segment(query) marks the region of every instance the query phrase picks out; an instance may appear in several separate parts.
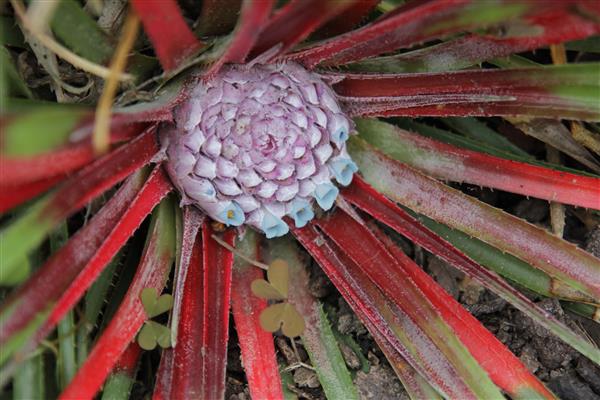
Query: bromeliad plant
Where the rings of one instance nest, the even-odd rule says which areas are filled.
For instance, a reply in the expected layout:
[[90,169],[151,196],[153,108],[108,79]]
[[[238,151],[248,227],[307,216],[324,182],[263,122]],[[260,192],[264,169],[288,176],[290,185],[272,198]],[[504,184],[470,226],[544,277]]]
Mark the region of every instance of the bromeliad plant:
[[[135,336],[153,314],[141,298],[162,293],[171,275],[174,304],[169,323],[171,348],[162,350],[154,391],[154,398],[224,398],[230,306],[252,398],[283,398],[272,334],[261,328],[259,316],[268,304],[250,290],[264,272],[230,251],[267,264],[280,257],[289,265],[289,286],[282,306],[297,310],[303,319],[302,339],[328,398],[357,397],[322,309],[307,289],[308,276],[291,236],[313,257],[374,337],[412,398],[536,398],[555,397],[519,360],[408,257],[373,221],[386,225],[442,259],[503,298],[599,365],[600,351],[513,287],[511,281],[540,295],[567,300],[581,314],[597,321],[600,298],[600,260],[557,236],[458,191],[439,180],[470,183],[548,200],[560,211],[560,204],[600,210],[600,180],[597,175],[538,161],[478,120],[453,118],[498,116],[566,153],[594,174],[600,171],[596,158],[572,138],[561,119],[570,121],[585,145],[598,152],[597,140],[584,124],[600,121],[599,63],[560,64],[561,43],[584,39],[600,33],[600,8],[595,0],[525,1],[422,0],[399,5],[375,0],[291,0],[279,6],[273,0],[203,1],[196,33],[191,30],[175,0],[132,0],[115,52],[98,24],[73,1],[31,3],[27,10],[19,0],[11,0],[12,11],[62,103],[77,89],[62,80],[55,56],[105,81],[95,114],[86,107],[40,101],[20,79],[6,49],[21,46],[12,34],[3,39],[3,98],[0,209],[3,213],[1,284],[21,284],[4,300],[0,316],[3,385],[58,326],[58,368],[63,375],[60,398],[92,398],[104,385],[105,396],[124,395],[140,355]],[[135,41],[139,17],[164,73],[123,92],[112,109],[119,82],[154,70],[148,47]],[[104,323],[94,328],[114,271],[134,260],[138,269],[120,268],[123,284],[105,309]],[[554,65],[541,65],[513,55],[553,45]],[[126,244],[139,228],[148,235],[141,255]],[[383,117],[438,117],[436,128],[406,119]],[[76,330],[79,363],[66,352]],[[59,6],[50,31],[43,28],[53,6]],[[85,295],[85,314],[75,317],[72,310]],[[141,335],[167,345],[166,337],[142,331]],[[17,372],[12,391],[23,389]],[[90,30],[78,35],[69,29],[81,27]],[[55,228],[70,238],[63,244]],[[41,265],[28,277],[31,263]]]

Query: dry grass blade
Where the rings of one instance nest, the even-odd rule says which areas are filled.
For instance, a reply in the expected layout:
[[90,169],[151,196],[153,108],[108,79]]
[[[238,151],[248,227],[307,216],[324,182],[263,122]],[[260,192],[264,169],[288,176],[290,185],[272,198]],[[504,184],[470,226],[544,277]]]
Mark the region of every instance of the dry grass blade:
[[110,139],[109,134],[111,109],[119,84],[119,77],[125,68],[128,54],[133,46],[139,29],[139,19],[135,13],[129,13],[125,22],[120,40],[110,65],[110,71],[105,83],[104,89],[98,103],[96,110],[96,115],[93,138],[93,145],[94,151],[98,154],[105,153],[109,148],[109,143]]
[[[35,27],[27,17],[25,8],[23,4],[20,0],[9,0],[22,26],[34,37],[41,43],[58,56],[74,66],[87,72],[105,79],[108,78],[110,72],[108,68],[92,62],[79,56],[63,46],[47,35],[42,32],[35,30]],[[119,74],[119,80],[131,80],[132,76],[129,74]]]

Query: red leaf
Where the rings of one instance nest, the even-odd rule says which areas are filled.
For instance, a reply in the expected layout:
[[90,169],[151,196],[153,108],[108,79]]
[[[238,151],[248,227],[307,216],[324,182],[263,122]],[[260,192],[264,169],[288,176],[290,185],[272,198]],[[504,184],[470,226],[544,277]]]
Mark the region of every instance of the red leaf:
[[202,259],[202,237],[199,233],[200,221],[191,211],[185,211],[188,217],[184,216],[183,242],[180,259],[179,270],[186,270],[185,276],[178,276],[176,297],[180,299],[180,312],[178,320],[177,339],[173,348],[163,351],[155,389],[152,399],[175,399],[200,398],[202,391],[202,375],[204,359],[202,351],[202,337],[204,312],[203,295],[204,281]]
[[[414,134],[389,125],[385,133],[387,138],[394,140],[398,147],[410,149],[410,153],[416,153],[420,155],[404,162],[432,177],[457,182],[463,182],[502,190],[566,204],[595,209],[600,209],[600,179],[551,169],[497,157],[487,154],[465,149]],[[359,180],[356,187],[361,187],[366,184]]]
[[[373,257],[377,248],[381,249],[381,243],[367,228],[340,211],[327,220],[319,220],[318,225],[343,249],[396,304],[400,304],[406,298],[398,291],[407,290],[411,283],[429,300],[445,322],[449,325],[496,384],[512,395],[523,395],[525,388],[549,399],[554,397],[499,340],[489,332],[482,325],[425,273],[409,258],[396,247],[387,242],[385,246],[390,253],[384,251],[379,253],[385,257]],[[376,268],[373,268],[374,258],[378,260]]]
[[43,338],[51,330],[78,301],[100,274],[104,268],[116,254],[159,202],[172,190],[172,186],[161,167],[157,166],[131,204],[128,209],[114,226],[94,255],[54,306],[47,322],[41,330]]
[[[435,233],[424,226],[417,220],[356,176],[354,184],[344,191],[344,198],[382,222],[432,253],[443,259],[513,305],[536,322],[545,327],[582,353],[591,358],[594,352],[599,353],[593,346],[587,347],[589,343],[570,330],[567,326],[538,306],[496,274],[482,267]],[[384,237],[382,241],[391,247]],[[395,249],[388,249],[394,254]],[[383,237],[379,233],[377,237]],[[494,379],[494,374],[490,374]]]
[[255,57],[263,53],[277,45],[282,43],[282,46],[274,57],[285,52],[297,43],[301,41],[320,26],[342,12],[353,3],[349,1],[329,0],[292,0],[277,12],[261,33],[251,56]]
[[138,175],[130,177],[96,215],[82,228],[40,268],[33,275],[30,279],[4,302],[0,314],[5,315],[9,309],[15,307],[19,311],[10,313],[8,318],[3,318],[0,327],[0,346],[5,343],[10,337],[29,324],[36,315],[45,309],[59,298],[94,254],[125,212],[144,183]]
[[133,172],[149,162],[158,151],[154,129],[149,129],[145,133],[123,146],[90,164],[69,179],[64,184],[52,197],[47,207],[47,212],[58,220],[66,217],[126,177]]
[[[0,175],[0,191],[4,191],[6,187],[36,181],[61,175],[63,176],[89,163],[95,158],[90,138],[82,142],[65,147],[50,152],[26,157],[3,157],[0,161],[0,168],[3,172]],[[111,134],[110,138],[112,143],[120,142],[124,140],[128,140],[141,132],[143,127],[138,124],[131,127],[123,127],[120,132]]]
[[[183,266],[187,271],[183,292],[176,344],[174,348],[165,351],[160,364],[154,399],[185,398],[223,398],[225,389],[225,370],[227,359],[227,346],[229,322],[229,306],[231,291],[231,274],[233,255],[212,239],[213,232],[210,221],[203,222],[202,235],[197,235],[196,224],[199,220],[188,213],[187,225],[184,229],[185,240],[182,250],[182,263],[188,262],[187,266]],[[235,232],[231,230],[224,234],[224,240],[232,246]]]
[[[311,225],[301,229],[291,228],[293,233],[296,237],[319,264],[357,315],[369,328],[374,329],[373,335],[385,340],[398,352],[424,377],[442,393],[451,398],[470,398],[472,394],[445,357],[422,330],[403,312],[389,301],[386,297],[354,262],[342,251],[336,246],[332,244]],[[410,342],[410,348],[406,347],[398,338],[394,332],[392,324],[395,324],[407,334]]]
[[540,10],[541,14],[526,18],[527,23],[535,27],[536,33],[529,35],[503,38],[498,36],[479,34],[472,34],[421,49],[385,57],[368,59],[355,65],[357,70],[363,70],[368,67],[367,71],[412,72],[430,72],[456,70],[500,57],[504,57],[517,53],[534,50],[546,46],[589,37],[600,32],[600,25],[593,22],[577,14],[569,14],[562,12]]
[[175,69],[202,47],[202,43],[195,37],[185,21],[175,0],[132,0],[131,4],[142,21],[146,32],[152,42],[157,55],[164,69],[168,71]]
[[[232,309],[242,355],[242,361],[248,382],[251,397],[255,399],[283,399],[283,394],[280,382],[280,378],[272,334],[262,329],[258,318],[261,312],[267,305],[266,301],[254,295],[251,290],[251,283],[257,279],[264,279],[263,271],[254,266],[240,261],[233,267],[232,294]],[[247,256],[258,261],[260,242],[250,242],[255,244],[254,250]]]
[[224,53],[219,59],[209,70],[206,74],[209,77],[217,73],[223,64],[228,63],[243,63],[259,36],[269,16],[275,0],[263,0],[259,1],[251,0],[245,0],[243,4],[239,21],[233,35],[234,35]]
[[[299,52],[290,56],[308,67],[312,67],[320,63],[328,66],[339,65],[399,49],[408,47],[459,32],[487,25],[484,21],[473,19],[462,22],[460,14],[474,12],[469,8],[481,6],[480,2],[467,0],[425,0],[416,2],[410,2],[385,15],[380,19],[359,29],[318,44],[311,48]],[[537,13],[547,15],[552,13],[565,15],[570,2],[544,2],[538,1],[535,8],[525,8],[522,12]],[[507,4],[497,4],[498,8],[511,6]],[[575,1],[573,3],[583,3]],[[528,4],[524,2],[519,4]]]
[[518,218],[479,201],[418,172],[410,167],[392,160],[375,150],[365,143],[358,140],[352,143],[353,149],[352,153],[354,161],[358,164],[363,176],[381,193],[411,209],[437,221],[460,230],[502,250],[507,251],[535,267],[568,283],[580,291],[596,298],[600,295],[600,260],[572,244]]
[[0,213],[3,213],[45,192],[56,184],[65,179],[65,175],[58,175],[50,178],[43,179],[38,181],[30,182],[24,184],[3,186],[0,190]]
[[356,2],[344,11],[324,25],[316,34],[320,37],[324,37],[338,35],[350,30],[360,23],[368,14],[380,1],[378,0],[361,0]]
[[456,115],[465,116],[524,115],[573,118],[583,116],[587,119],[596,120],[600,118],[597,107],[589,103],[589,99],[580,99],[563,93],[567,85],[576,90],[590,84],[584,81],[590,77],[597,66],[581,64],[563,66],[547,66],[536,68],[524,68],[507,70],[491,69],[466,70],[441,73],[381,74],[331,74],[344,78],[333,86],[341,98],[349,115],[389,116],[394,115],[432,115],[443,116]]
[[[211,222],[207,221],[203,226],[202,233],[203,241],[204,295],[203,302],[204,308],[202,330],[202,352],[203,357],[201,398],[208,399],[219,399],[224,397],[225,389],[225,372],[227,360],[227,347],[229,323],[229,312],[231,293],[231,281],[233,254],[221,246],[211,237],[214,232],[211,226]],[[232,246],[235,238],[235,230],[227,230],[224,235],[223,240]]]
[[185,288],[189,266],[191,261],[192,253],[199,231],[206,217],[199,209],[193,206],[188,206],[183,208],[183,229],[181,233],[181,243],[177,243],[180,246],[177,273],[174,284],[174,304],[171,316],[172,332],[172,343],[174,347],[177,343],[179,320],[181,309],[185,294]]
[[174,224],[172,202],[166,202],[161,205],[152,225],[141,261],[137,271],[122,303],[111,321],[98,340],[92,351],[73,379],[58,399],[90,399],[98,392],[102,384],[121,356],[126,350],[147,317],[139,297],[142,290],[146,288],[154,288],[160,293],[165,286],[174,257],[174,227],[168,224]]
[[121,356],[117,362],[114,368],[113,373],[121,372],[127,374],[130,378],[134,379],[137,366],[139,360],[142,353],[142,349],[136,342],[132,342]]
[[[314,46],[291,56],[309,68],[321,63],[328,65],[337,65],[367,57],[376,55],[402,47],[409,47],[412,43],[426,41],[429,35],[425,35],[423,27],[431,24],[444,17],[450,12],[460,10],[468,4],[470,0],[424,0],[426,1],[413,2],[399,7],[391,13],[387,14],[381,19],[363,27]],[[395,36],[395,40],[390,40],[386,35]],[[445,32],[436,32],[434,37]]]

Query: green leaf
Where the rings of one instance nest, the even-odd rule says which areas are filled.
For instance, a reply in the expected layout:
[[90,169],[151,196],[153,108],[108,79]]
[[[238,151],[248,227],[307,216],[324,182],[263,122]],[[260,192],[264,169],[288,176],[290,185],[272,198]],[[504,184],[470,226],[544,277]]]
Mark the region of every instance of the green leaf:
[[148,318],[152,318],[170,310],[173,305],[173,297],[169,294],[164,294],[159,297],[155,288],[144,288],[141,293],[140,296],[143,306]]
[[300,314],[294,306],[288,303],[283,303],[285,304],[282,321],[282,333],[289,338],[293,338],[299,336],[304,332],[305,328],[305,324],[303,316]]
[[585,39],[574,41],[569,42],[565,43],[566,50],[572,50],[576,51],[587,52],[600,53],[600,36],[592,36]]
[[263,329],[269,332],[275,332],[280,329],[283,318],[284,309],[286,305],[285,303],[277,303],[269,306],[262,311],[259,318],[260,324]]
[[306,326],[301,334],[302,341],[318,376],[328,399],[358,399],[358,395],[328,320],[320,304],[310,293],[308,287],[308,273],[305,266],[302,262],[297,249],[289,238],[268,240],[268,251],[266,256],[276,260],[281,258],[288,266],[290,279],[293,283],[290,288],[289,296],[300,316]]
[[54,109],[43,109],[37,110],[21,115],[13,120],[4,128],[2,154],[8,156],[28,156],[49,151],[67,143],[71,134],[84,115],[84,111],[65,108],[56,108]]
[[263,299],[268,300],[284,300],[288,297],[283,295],[280,291],[275,288],[269,283],[263,279],[258,279],[253,281],[251,285],[251,289],[254,295]]
[[485,144],[501,151],[509,152],[513,154],[531,159],[535,159],[532,156],[508,140],[507,138],[490,128],[484,123],[475,118],[457,118],[444,118],[440,121],[452,129],[479,143]]
[[130,399],[130,394],[135,380],[130,377],[127,373],[121,372],[117,372],[110,375],[103,389],[102,396],[102,400],[126,400]]
[[[455,134],[449,131],[445,130],[425,124],[406,119],[395,119],[395,124],[403,129],[423,135],[439,141],[467,149],[488,154],[506,159],[524,162],[535,165],[576,174],[597,177],[595,174],[542,161],[538,161],[530,156],[526,157],[489,145],[473,139]],[[387,150],[386,140],[378,136],[378,130],[383,123],[375,119],[369,119],[355,118],[356,125],[361,127],[361,137],[373,145],[381,149]]]
[[[19,257],[21,258],[12,264],[0,263],[0,286],[15,286],[25,281],[29,276],[31,272],[31,265],[29,260],[27,256]],[[2,248],[1,243],[0,248]]]
[[42,242],[42,241],[51,230],[56,222],[53,218],[44,213],[48,203],[48,198],[42,198],[29,207],[23,214],[16,219],[7,227],[0,231],[0,252],[2,255],[2,263],[0,263],[0,277],[14,277],[15,272],[19,277],[23,272],[18,270],[24,268],[24,257]]
[[8,96],[20,96],[30,98],[34,97],[33,96],[29,88],[16,68],[9,52],[4,46],[0,46],[0,83],[2,86],[2,97],[0,97],[2,104]]
[[20,29],[19,29],[12,16],[2,15],[0,18],[0,44],[23,48],[25,47],[24,37]]
[[142,328],[138,334],[137,341],[140,347],[145,350],[150,351],[156,348],[157,342],[156,338],[152,329],[148,324],[148,320],[142,327]]
[[288,297],[288,289],[289,277],[288,264],[283,260],[279,259],[272,262],[269,267],[267,274],[268,279],[271,285],[276,289],[286,298]]
[[41,399],[48,398],[48,394],[46,394],[45,385],[46,369],[44,365],[44,354],[38,354],[33,357],[23,362],[18,368],[13,381],[13,399],[17,400],[26,399]]
[[55,11],[54,17],[51,22],[51,27],[56,37],[60,39],[65,45],[79,55],[91,61],[101,64],[109,60],[113,52],[113,47],[105,33],[100,28],[94,19],[84,11],[80,4],[74,0],[60,0],[60,4]]

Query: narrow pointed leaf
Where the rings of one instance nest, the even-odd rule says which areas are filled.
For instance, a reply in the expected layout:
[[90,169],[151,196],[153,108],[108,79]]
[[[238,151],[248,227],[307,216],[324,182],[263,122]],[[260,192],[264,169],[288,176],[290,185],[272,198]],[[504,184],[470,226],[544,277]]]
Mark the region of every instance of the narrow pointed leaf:
[[135,381],[135,376],[137,371],[137,367],[142,351],[142,350],[136,342],[132,342],[117,362],[103,389],[102,400],[126,400],[130,398],[131,390]]
[[414,215],[422,224],[446,240],[470,258],[507,279],[517,283],[521,286],[541,295],[579,302],[593,302],[593,299],[577,291],[560,281],[552,278],[542,271],[533,267],[519,259],[507,253],[501,251],[475,238],[436,222],[422,215]]
[[600,260],[573,245],[553,235],[518,218],[490,206],[421,174],[409,167],[388,158],[360,139],[353,139],[350,144],[350,152],[365,179],[380,192],[415,211],[447,225],[453,227],[514,255],[549,274],[562,280],[578,290],[596,299],[600,299]]
[[594,22],[579,15],[540,9],[540,13],[525,19],[527,24],[533,28],[530,33],[505,37],[488,34],[472,34],[442,43],[401,54],[364,60],[350,65],[351,70],[370,72],[385,73],[420,72],[441,72],[466,68],[495,58],[532,50],[554,44],[586,37],[596,34],[600,31],[600,24]]
[[54,16],[51,21],[50,25],[55,36],[61,40],[66,46],[77,54],[89,60],[99,64],[103,64],[109,60],[113,52],[113,46],[105,32],[101,29],[96,21],[85,11],[80,3],[75,0],[61,0],[55,11]]
[[[570,156],[595,172],[600,174],[600,164],[589,151],[575,140],[568,129],[559,121],[551,120],[538,119],[523,121],[509,119],[518,129],[527,134],[550,145],[560,151]],[[600,78],[600,67],[599,65],[598,73]]]
[[74,379],[60,396],[59,399],[91,398],[96,394],[105,380],[129,345],[144,322],[146,317],[139,295],[144,288],[152,287],[160,291],[165,286],[175,255],[175,237],[173,204],[172,200],[166,199],[161,204],[153,215],[145,250],[133,281],[117,312],[97,342],[85,363],[80,369]]
[[[171,327],[172,331],[171,338],[174,348],[177,342],[180,314],[185,292],[186,279],[191,260],[192,253],[197,236],[205,217],[196,207],[185,207],[183,210],[183,227],[178,223],[178,236],[177,247],[178,245],[176,271],[174,286],[174,301],[173,310],[171,314]],[[177,216],[179,221],[179,213]]]
[[145,30],[153,44],[154,48],[163,68],[167,71],[173,70],[179,66],[188,58],[194,54],[202,47],[202,43],[196,38],[188,26],[183,17],[175,0],[132,0],[132,6],[142,21]]
[[304,328],[301,334],[302,342],[309,355],[311,361],[314,366],[326,396],[331,399],[358,399],[358,394],[355,388],[336,340],[322,306],[309,292],[309,278],[305,267],[301,261],[297,250],[289,239],[282,239],[268,241],[268,261],[283,259],[289,266],[289,274],[293,284],[290,288],[290,303],[298,309],[300,319],[304,321]]
[[233,33],[233,36],[224,53],[215,64],[213,64],[207,73],[208,77],[216,74],[222,65],[226,63],[243,63],[259,36],[263,27],[266,23],[274,4],[274,0],[264,0],[260,1],[250,0],[245,0],[242,5],[241,14],[237,25]]
[[130,174],[150,161],[159,149],[152,129],[126,145],[112,152],[90,164],[66,181],[60,189],[39,201],[22,216],[0,232],[0,242],[5,249],[11,248],[11,251],[3,251],[4,257],[3,263],[6,268],[11,268],[11,264],[17,261],[38,245],[56,224],[76,211],[88,202],[122,180]]
[[[202,229],[203,248],[204,288],[202,338],[202,352],[203,356],[201,398],[215,399],[224,397],[225,387],[225,371],[227,359],[227,347],[229,323],[229,313],[231,293],[231,282],[233,258],[233,254],[220,245],[211,237],[214,232],[209,222],[205,222]],[[233,246],[235,230],[227,230],[223,238],[229,245]]]
[[282,54],[296,44],[301,41],[323,24],[343,11],[354,2],[350,0],[291,0],[272,17],[269,23],[262,32],[252,52],[253,57],[258,55],[281,43],[282,47],[277,50],[277,54]]
[[529,1],[515,1],[485,2],[466,0],[451,1],[437,0],[428,0],[417,3],[407,3],[362,28],[337,37],[292,56],[307,66],[314,66],[320,63],[328,66],[342,64],[354,61],[444,37],[454,33],[493,25],[516,19],[537,10],[564,12],[566,3],[548,2],[537,2],[535,8]]
[[1,143],[0,147],[2,155],[9,157],[30,156],[52,150],[68,142],[69,137],[85,116],[89,114],[87,110],[74,109],[67,107],[55,107],[48,109],[41,107],[36,107],[32,111],[18,114],[13,118],[2,121],[2,128],[0,132]]
[[54,307],[43,332],[41,337],[44,337],[62,316],[73,307],[85,292],[97,278],[106,266],[154,208],[172,189],[171,185],[161,167],[157,165],[128,209],[107,236],[98,250],[79,274],[69,288],[61,297]]
[[532,160],[535,158],[513,143],[503,135],[490,128],[486,123],[475,118],[444,118],[443,123],[455,131],[471,139],[485,144],[500,150],[508,152],[518,156],[525,157]]
[[[251,397],[258,399],[282,399],[283,395],[277,363],[272,335],[261,328],[258,317],[259,313],[267,306],[266,301],[260,299],[253,295],[250,288],[252,282],[263,277],[263,271],[239,258],[235,258],[232,276],[232,310],[241,350],[242,361],[248,382]],[[239,251],[253,259],[260,259],[258,235],[252,231],[247,231],[244,237],[236,246]]]
[[26,327],[31,321],[47,312],[50,305],[58,299],[97,250],[103,241],[126,211],[145,181],[146,176],[142,172],[138,172],[128,179],[97,214],[82,228],[59,250],[21,287],[4,301],[0,314],[0,343],[3,347],[8,339]]
[[413,134],[398,128],[390,124],[372,119],[358,119],[356,124],[361,137],[382,152],[392,158],[416,168],[430,176],[445,180],[469,183],[562,203],[600,210],[600,179],[563,172],[496,157],[456,147]]
[[294,235],[317,261],[351,307],[368,328],[376,329],[373,335],[383,338],[400,354],[424,377],[442,394],[449,398],[474,398],[472,393],[447,359],[423,331],[411,318],[398,307],[394,306],[357,265],[335,245],[331,243],[313,227],[309,226],[301,229],[291,229]]
[[[390,261],[395,259],[397,263],[391,262],[383,263],[378,259],[379,268],[376,273],[371,262],[366,261],[365,256],[375,254],[371,244],[376,242],[376,236],[365,227],[344,214],[338,212],[331,221],[319,222],[319,226],[342,248],[347,249],[348,255],[356,261],[363,256],[364,267],[357,263],[362,268],[368,269],[366,273],[374,279],[377,285],[398,304],[403,297],[398,291],[403,290],[410,291],[412,285],[431,302],[436,313],[452,330],[494,382],[513,396],[524,398],[524,394],[536,393],[542,397],[552,397],[539,381],[522,365],[520,361],[475,319],[447,294],[409,258],[402,253],[396,246],[391,247],[389,243],[383,243],[387,251],[379,250]],[[352,251],[351,248],[360,249],[364,255]],[[401,287],[397,282],[406,282]],[[494,362],[488,361],[494,356]],[[343,227],[343,231],[335,226]],[[359,242],[363,248],[358,247]]]
[[156,167],[146,183],[132,202],[129,208],[116,223],[93,255],[71,283],[60,295],[59,299],[52,306],[51,311],[43,325],[37,331],[35,335],[21,351],[25,353],[32,351],[37,344],[48,335],[65,314],[74,307],[86,291],[98,277],[103,270],[155,206],[165,196],[171,191],[172,187],[160,167]]
[[[495,274],[481,267],[432,231],[423,226],[416,220],[390,201],[363,182],[359,180],[354,189],[361,187],[360,191],[350,189],[348,193],[353,202],[385,224],[404,234],[416,243],[429,251],[445,260],[488,289],[492,291],[513,305],[518,309],[596,363],[600,364],[600,350],[586,339],[575,333],[567,326],[538,306]],[[391,250],[397,257],[401,257],[400,253],[391,248]]]
[[332,19],[316,32],[316,37],[325,37],[338,35],[349,31],[359,24],[365,19],[368,18],[369,12],[375,8],[379,2],[378,0],[361,0],[355,2],[344,11]]
[[596,99],[600,84],[597,79],[599,64],[582,64],[557,65],[506,70],[481,69],[440,73],[405,74],[371,74],[367,75],[353,74],[342,75],[343,80],[333,86],[336,92],[342,96],[342,100],[351,115],[410,116],[414,115],[463,116],[522,115],[591,120],[600,120],[600,105]]
[[176,300],[178,328],[176,341],[173,348],[163,351],[159,368],[156,385],[153,396],[154,399],[188,398],[199,398],[202,392],[202,381],[204,357],[201,357],[203,341],[202,335],[203,323],[204,297],[203,293],[204,283],[202,253],[202,236],[198,233],[204,218],[199,213],[185,209],[184,214],[183,241],[180,256],[178,277],[175,296]]
[[21,185],[15,185],[3,186],[0,191],[0,213],[4,213],[47,191],[58,183],[65,179],[65,175],[59,175],[53,177],[23,184]]
[[[7,187],[50,178],[60,175],[64,175],[78,169],[94,160],[95,156],[90,140],[50,151],[33,155],[15,155],[5,154],[0,161],[0,167],[4,173],[0,177],[0,190],[6,190]],[[141,132],[141,126],[137,125],[112,134],[110,137],[112,143],[132,138]],[[33,142],[39,141],[32,138]]]

